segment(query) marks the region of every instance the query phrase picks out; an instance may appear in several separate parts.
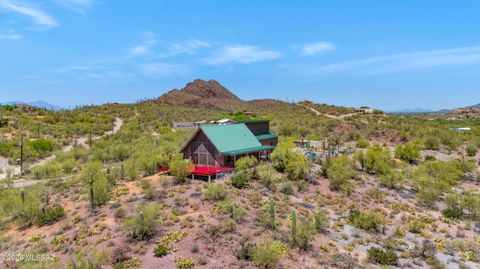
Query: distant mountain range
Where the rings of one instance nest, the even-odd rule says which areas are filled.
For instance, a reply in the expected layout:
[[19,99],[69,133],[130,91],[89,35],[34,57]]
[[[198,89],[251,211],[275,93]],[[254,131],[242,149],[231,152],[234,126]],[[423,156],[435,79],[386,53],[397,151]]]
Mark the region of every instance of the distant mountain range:
[[399,110],[389,111],[386,113],[395,114],[417,114],[428,113],[432,113],[437,112],[429,109],[419,108],[415,108],[413,109],[407,109]]
[[55,111],[63,109],[64,108],[57,105],[51,104],[45,101],[41,100],[37,100],[37,101],[28,102],[20,101],[14,101],[4,102],[0,103],[0,105],[12,105],[23,104],[28,105],[34,107],[42,108]]

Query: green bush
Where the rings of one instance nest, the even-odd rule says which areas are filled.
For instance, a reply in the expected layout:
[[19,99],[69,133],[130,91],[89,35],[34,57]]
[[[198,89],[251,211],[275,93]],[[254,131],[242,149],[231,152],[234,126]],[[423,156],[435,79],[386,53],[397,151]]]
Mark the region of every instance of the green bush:
[[375,145],[367,148],[366,154],[359,150],[355,155],[355,159],[360,162],[361,165],[364,170],[370,173],[374,173],[385,174],[389,172],[391,168],[393,163],[390,151],[388,148],[384,148],[379,145]]
[[280,192],[281,192],[287,195],[293,195],[294,193],[293,186],[293,182],[289,180],[285,181],[280,185]]
[[190,160],[176,159],[169,163],[170,172],[174,175],[179,183],[183,183],[187,177],[188,176],[192,173],[193,168],[193,164]]
[[383,216],[373,211],[360,211],[355,209],[351,209],[348,217],[347,221],[355,227],[366,230],[372,232],[384,232],[385,226],[385,220]]
[[442,212],[445,217],[455,219],[461,219],[463,216],[463,211],[464,209],[462,203],[462,199],[461,195],[457,194],[450,194],[446,196],[445,201],[446,206],[447,206]]
[[39,166],[37,166],[32,169],[32,173],[36,180],[37,179],[53,179],[58,178],[62,176],[62,168],[59,164],[52,162],[50,162]]
[[98,206],[105,204],[109,200],[110,196],[110,192],[111,186],[107,179],[106,173],[103,170],[103,166],[101,162],[97,161],[93,161],[86,164],[82,172],[81,177],[85,183],[86,189],[89,199],[91,210]]
[[169,247],[164,243],[159,243],[155,246],[154,251],[154,256],[157,257],[161,257],[166,256],[169,252]]
[[304,250],[307,250],[309,245],[313,238],[314,234],[316,230],[316,226],[314,222],[311,218],[307,217],[302,217],[304,218],[300,218],[298,222],[295,219],[295,224],[294,224],[292,219],[292,228],[291,226],[292,234],[292,240],[295,245]]
[[130,216],[125,219],[123,224],[125,228],[129,233],[132,238],[138,240],[145,240],[151,237],[154,233],[155,229],[159,228],[160,220],[159,222],[160,209],[158,205],[140,205],[137,210],[137,214]]
[[388,173],[377,176],[377,180],[380,186],[392,189],[401,189],[404,175],[401,173],[391,170],[393,171],[388,172]]
[[266,228],[274,230],[276,227],[276,211],[275,202],[271,201],[266,203],[257,211],[257,219],[260,224],[261,225]]
[[308,173],[307,160],[303,152],[299,150],[295,150],[295,144],[291,141],[286,141],[279,143],[271,155],[273,165],[278,171],[287,173],[289,179],[294,180],[302,178]]
[[247,211],[242,207],[237,204],[234,200],[230,199],[219,202],[217,206],[218,210],[222,213],[227,214],[234,220],[238,223],[244,221],[247,214]]
[[63,207],[59,206],[54,206],[52,207],[47,207],[42,209],[37,217],[37,223],[40,227],[41,226],[52,224],[59,220],[60,219],[65,215]]
[[476,156],[477,152],[478,152],[478,148],[474,145],[471,144],[467,146],[466,149],[467,156],[472,157]]
[[337,157],[332,159],[327,163],[326,168],[326,172],[330,182],[330,190],[340,190],[344,191],[348,193],[351,189],[349,180],[353,178],[356,174],[353,162],[346,156]]
[[320,233],[325,232],[328,227],[329,227],[329,223],[328,212],[325,210],[319,209],[321,210],[317,210],[314,214],[315,226],[316,231]]
[[439,138],[434,136],[431,136],[426,139],[425,140],[424,144],[426,149],[433,150],[439,150],[440,146],[440,140]]
[[225,199],[227,195],[227,191],[225,186],[224,184],[216,183],[206,183],[203,185],[204,191],[203,196],[206,200],[215,201],[220,201]]
[[401,144],[396,147],[395,152],[395,157],[400,159],[404,161],[412,163],[414,161],[419,159],[420,157],[420,150],[418,146],[412,143],[409,143],[405,144]]
[[247,171],[243,170],[237,170],[230,178],[231,184],[236,188],[242,188],[248,185],[248,183],[250,179],[249,173]]
[[371,247],[368,251],[368,261],[372,263],[383,265],[392,265],[394,264],[398,261],[398,257],[394,251],[390,249],[384,250],[375,247]]
[[271,190],[275,190],[276,186],[276,184],[281,182],[283,179],[282,175],[275,170],[270,164],[263,164],[256,167],[255,168],[255,177],[259,179],[264,185],[267,188]]
[[238,170],[246,170],[255,166],[257,162],[257,159],[253,156],[246,156],[237,160],[235,164],[235,169]]
[[268,268],[274,267],[278,262],[281,259],[286,255],[287,251],[286,247],[279,241],[274,241],[268,237],[267,239],[259,241],[256,245],[253,251],[253,259],[254,263],[261,267]]
[[369,141],[365,139],[359,139],[358,141],[357,139],[356,146],[358,148],[367,148],[369,145]]

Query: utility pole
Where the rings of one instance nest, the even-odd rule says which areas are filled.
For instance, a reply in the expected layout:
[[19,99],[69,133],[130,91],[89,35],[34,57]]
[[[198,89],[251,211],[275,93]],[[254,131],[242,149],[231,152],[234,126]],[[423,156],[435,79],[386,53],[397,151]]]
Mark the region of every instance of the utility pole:
[[37,139],[40,139],[40,122],[38,122],[37,127]]
[[20,147],[20,176],[24,175],[23,174],[23,157],[24,153],[23,152],[24,146],[24,142],[23,133],[21,134]]

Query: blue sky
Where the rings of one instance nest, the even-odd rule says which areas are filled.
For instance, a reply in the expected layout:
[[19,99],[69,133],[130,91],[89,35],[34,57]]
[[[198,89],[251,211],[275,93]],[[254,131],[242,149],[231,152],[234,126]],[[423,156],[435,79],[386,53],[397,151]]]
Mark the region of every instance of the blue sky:
[[181,88],[188,82],[196,78],[217,80],[243,99],[272,98],[287,100],[311,99],[317,102],[351,106],[369,105],[387,110],[393,110],[419,107],[433,109],[448,108],[480,103],[480,1],[403,0],[333,1],[205,1],[159,0],[141,1],[113,0],[0,0],[0,101],[18,100],[31,101],[39,99],[67,107],[79,104],[96,104],[110,101],[127,102],[158,96],[172,88]]

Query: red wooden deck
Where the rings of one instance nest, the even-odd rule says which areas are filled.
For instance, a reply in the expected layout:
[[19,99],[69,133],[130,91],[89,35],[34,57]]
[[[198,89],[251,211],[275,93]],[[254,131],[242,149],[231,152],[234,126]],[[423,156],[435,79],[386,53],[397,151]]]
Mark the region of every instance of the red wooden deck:
[[213,176],[219,173],[233,171],[233,169],[232,168],[222,167],[211,166],[203,165],[195,165],[193,170],[192,173],[192,174],[202,176]]
[[[203,176],[213,176],[219,173],[233,171],[234,169],[226,167],[221,167],[202,165],[194,165],[194,169],[190,172],[194,175]],[[163,167],[159,169],[163,172],[167,172],[169,171],[169,167]]]

